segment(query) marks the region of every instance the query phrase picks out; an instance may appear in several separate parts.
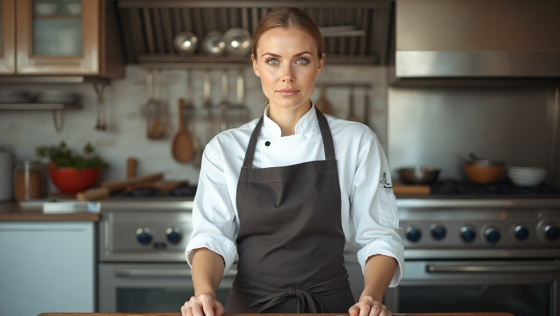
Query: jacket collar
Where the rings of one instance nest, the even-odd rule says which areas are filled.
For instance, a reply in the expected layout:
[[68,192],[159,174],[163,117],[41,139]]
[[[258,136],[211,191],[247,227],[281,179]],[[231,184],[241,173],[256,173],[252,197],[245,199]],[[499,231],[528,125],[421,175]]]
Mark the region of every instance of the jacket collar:
[[[318,125],[318,121],[316,112],[315,107],[311,100],[311,107],[307,113],[302,116],[296,124],[295,130],[295,134],[303,134],[309,131],[314,131]],[[264,120],[261,132],[262,138],[277,138],[281,137],[281,129],[278,124],[268,117],[268,112],[270,105],[267,105],[264,111]]]

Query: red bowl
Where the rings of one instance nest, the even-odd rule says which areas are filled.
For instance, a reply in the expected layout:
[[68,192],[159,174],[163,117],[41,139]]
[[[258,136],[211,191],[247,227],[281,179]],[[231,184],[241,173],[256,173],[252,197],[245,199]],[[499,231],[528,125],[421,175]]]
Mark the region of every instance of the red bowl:
[[71,168],[63,168],[49,167],[49,172],[51,179],[54,184],[61,192],[68,193],[76,193],[93,187],[99,179],[100,169],[98,168],[81,169]]

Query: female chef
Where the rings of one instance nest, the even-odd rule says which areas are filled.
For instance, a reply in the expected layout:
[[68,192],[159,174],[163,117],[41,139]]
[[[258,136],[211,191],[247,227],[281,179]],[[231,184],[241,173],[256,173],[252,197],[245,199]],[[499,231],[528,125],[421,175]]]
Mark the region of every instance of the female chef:
[[[388,285],[397,286],[403,273],[403,245],[397,232],[398,216],[385,155],[375,134],[365,125],[324,115],[314,107],[310,99],[315,87],[315,77],[321,73],[325,59],[322,37],[317,27],[307,14],[297,8],[278,8],[267,14],[260,22],[254,35],[252,51],[253,71],[261,80],[263,91],[269,102],[262,116],[240,127],[222,132],[209,142],[205,149],[193,211],[193,233],[186,250],[187,261],[191,265],[195,295],[181,307],[183,316],[221,316],[225,308],[216,299],[217,286],[238,255],[237,273],[225,307],[227,313],[301,313],[349,313],[353,316],[392,315],[381,302]],[[353,299],[344,265],[343,251],[354,237],[359,246],[358,259],[364,271],[365,286],[358,303]]]

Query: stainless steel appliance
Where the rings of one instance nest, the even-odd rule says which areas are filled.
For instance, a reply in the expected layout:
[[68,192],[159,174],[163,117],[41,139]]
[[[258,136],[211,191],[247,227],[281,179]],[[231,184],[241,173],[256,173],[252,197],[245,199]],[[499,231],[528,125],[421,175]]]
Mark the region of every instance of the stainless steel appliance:
[[432,186],[433,194],[423,198],[405,198],[397,200],[399,211],[401,235],[405,249],[405,272],[399,287],[387,290],[385,302],[392,312],[462,312],[493,311],[510,312],[517,316],[530,315],[560,316],[560,191],[545,185],[531,189],[515,187],[508,183],[493,185],[475,185],[459,182],[439,182]]
[[[180,312],[180,306],[195,293],[191,278],[191,270],[186,262],[184,252],[192,231],[191,217],[193,189],[185,188],[183,193],[180,188],[173,192],[178,194],[162,196],[157,190],[148,190],[144,188],[129,193],[125,196],[116,197],[99,203],[102,218],[99,227],[99,284],[98,288],[99,312]],[[221,282],[216,296],[224,304],[237,269],[233,267]]]

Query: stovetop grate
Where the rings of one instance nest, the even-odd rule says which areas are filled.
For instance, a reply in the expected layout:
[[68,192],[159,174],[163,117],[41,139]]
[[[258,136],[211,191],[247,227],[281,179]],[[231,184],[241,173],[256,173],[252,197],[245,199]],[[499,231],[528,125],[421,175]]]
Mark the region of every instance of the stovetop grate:
[[468,182],[464,182],[455,180],[442,180],[431,185],[431,195],[455,196],[468,197],[500,197],[505,198],[509,197],[514,198],[546,198],[551,197],[556,198],[560,198],[560,190],[559,190],[552,186],[544,183],[534,187],[519,187],[508,181],[505,181],[493,184],[476,184]]

